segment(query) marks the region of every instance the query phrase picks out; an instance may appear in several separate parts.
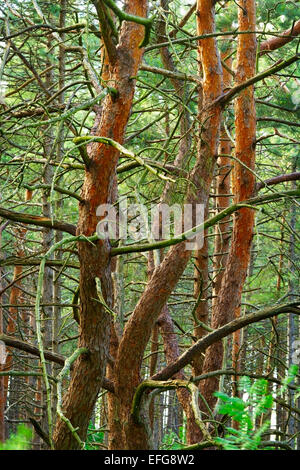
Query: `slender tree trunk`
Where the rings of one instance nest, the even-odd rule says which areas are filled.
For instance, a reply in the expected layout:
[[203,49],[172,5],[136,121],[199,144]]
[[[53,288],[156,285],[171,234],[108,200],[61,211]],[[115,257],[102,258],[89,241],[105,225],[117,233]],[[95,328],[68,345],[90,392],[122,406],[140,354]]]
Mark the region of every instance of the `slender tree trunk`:
[[[179,356],[179,350],[178,341],[174,331],[174,327],[172,319],[168,311],[167,305],[165,306],[157,322],[160,328],[161,334],[163,339],[167,365],[173,363]],[[187,417],[188,423],[192,423],[191,424],[192,429],[197,431],[196,424],[194,419],[194,415],[190,403],[190,395],[187,389],[182,388],[178,388],[177,392],[177,396],[180,403]],[[184,380],[185,378],[183,371],[181,371],[175,374],[174,378]]]
[[[289,272],[290,276],[289,281],[289,297],[291,302],[295,301],[297,297],[296,293],[298,292],[297,288],[296,275],[297,258],[296,251],[296,239],[295,235],[296,231],[296,204],[293,202],[291,206],[291,210],[290,229],[291,227],[289,250]],[[293,353],[295,349],[295,341],[299,339],[298,332],[299,334],[299,324],[295,314],[290,313],[288,319],[288,364],[290,367],[293,363]],[[293,413],[290,414],[288,422],[288,431],[290,436],[296,436],[300,426]],[[297,400],[295,404],[295,391],[290,389],[290,402],[293,406],[297,406]],[[291,447],[294,449],[299,441],[298,436],[293,438],[290,442]],[[295,171],[297,159],[295,158],[293,166],[293,171]],[[294,385],[299,385],[299,379],[296,378]],[[293,180],[292,184],[293,188],[296,188],[296,184]]]
[[[230,177],[232,165],[230,157],[232,149],[232,144],[229,137],[226,132],[224,120],[222,121],[221,131],[218,164],[219,170],[216,185],[216,191],[217,195],[216,200],[216,208],[217,212],[227,208],[230,204],[230,199],[229,195],[231,191]],[[214,285],[212,305],[214,309],[217,302],[221,286],[222,279],[227,259],[227,253],[229,249],[230,241],[230,218],[225,218],[215,227],[214,261]],[[224,89],[230,88],[232,81],[232,76],[228,70],[223,66],[223,73]],[[230,57],[231,48],[229,47],[221,55],[221,59],[226,60],[226,64],[230,69],[232,65],[232,57],[226,58],[229,54]]]
[[[203,247],[195,252],[195,265],[194,274],[195,278],[194,285],[194,294],[196,301],[196,307],[194,310],[194,335],[198,340],[207,334],[207,331],[200,323],[208,325],[209,311],[208,291],[209,283],[209,249],[208,233],[207,229],[204,233],[204,240]],[[191,445],[200,441],[202,436],[200,429],[195,420],[187,419],[187,444]],[[204,356],[201,352],[200,354],[196,355],[192,363],[193,369],[193,375],[197,376],[201,375],[203,366]],[[208,218],[208,203],[207,203],[204,216],[205,220]]]
[[[20,288],[21,282],[20,278],[23,271],[23,265],[14,266],[13,277],[13,284],[10,293],[9,300],[9,304],[14,305],[9,308],[9,313],[6,330],[6,334],[14,334],[16,330],[18,310],[17,304],[21,303],[23,294]],[[9,376],[0,377],[0,442],[4,440],[5,436],[5,421],[4,416],[8,392]],[[17,253],[20,258],[24,257],[25,253],[23,244],[27,232],[27,228],[23,228],[18,231],[19,239],[19,246],[17,250]],[[8,371],[8,370],[12,369],[13,363],[12,350],[9,348],[5,363],[0,365],[0,370]],[[25,201],[30,201],[32,197],[32,191],[26,190],[25,195]],[[2,317],[2,309],[1,307],[0,328],[0,332],[4,332],[4,320]],[[1,229],[0,236],[2,233],[2,227]]]
[[[207,230],[204,233],[204,240],[203,247],[195,252],[195,265],[194,274],[195,278],[194,287],[194,295],[197,303],[194,312],[194,334],[198,340],[206,334],[207,334],[207,330],[197,322],[204,324],[208,324],[209,309],[208,298],[208,289],[209,281],[208,277],[209,261],[208,243]],[[195,376],[201,375],[203,364],[203,354],[195,357],[193,364],[193,372]],[[208,219],[208,206],[206,207],[204,219]]]
[[[50,305],[53,301],[53,269],[46,265],[43,279],[42,294],[42,300],[44,304],[49,304],[42,307],[42,330],[45,349],[52,349],[52,329],[54,313],[54,307]],[[44,157],[46,161],[50,159],[54,152],[53,146],[55,137],[52,129],[46,125],[47,117],[45,119],[45,126],[41,130],[41,136],[43,144]],[[52,201],[50,199],[50,189],[46,188],[42,190],[42,211],[43,217],[51,219],[53,215]],[[42,241],[44,254],[50,249],[54,241],[54,231],[50,228],[44,228],[42,234]],[[53,166],[46,163],[43,170],[42,179],[43,184],[51,187],[54,174],[54,170]],[[48,70],[46,74],[45,85],[49,91],[54,85],[54,74],[51,61],[50,59],[46,61],[46,66]],[[48,421],[46,409],[46,389],[42,383],[43,394],[40,404],[44,406],[44,411],[41,423],[43,429],[48,429]],[[47,52],[51,51],[53,40],[52,36],[48,36],[47,43]],[[47,363],[47,371],[50,375],[52,371],[52,366]],[[51,22],[51,12],[48,17]]]
[[[240,314],[241,295],[249,263],[254,221],[254,213],[252,209],[244,208],[235,216],[230,252],[227,259],[227,263],[223,278],[218,300],[213,311],[212,328],[217,329]],[[256,124],[254,93],[253,85],[241,92],[235,102],[235,120],[236,136],[235,155],[237,159],[234,164],[233,187],[236,202],[242,201],[250,197],[254,192],[255,180],[253,173],[255,161]],[[238,84],[250,78],[255,75],[256,53],[256,41],[255,34],[241,34],[238,38],[237,65],[236,82]],[[256,20],[254,0],[239,0],[238,5],[239,31],[255,30]],[[207,350],[203,369],[204,373],[221,368],[223,359],[223,346],[221,340],[213,345]],[[212,395],[218,388],[219,378],[215,377],[201,381],[201,391],[212,409],[217,399]]]
[[[7,386],[6,381],[6,377],[0,377],[0,442],[4,441],[6,436],[5,433],[5,418],[4,413],[5,415],[6,399],[6,390]],[[2,305],[2,293],[0,296],[0,334],[3,334],[5,331],[4,317]],[[0,345],[1,351],[1,356],[0,371],[3,371],[5,367],[5,363],[4,356],[3,352],[5,351],[2,344]],[[2,233],[7,223],[0,225],[0,247],[2,250]],[[0,266],[0,290],[2,291],[3,286],[2,281],[3,271]]]

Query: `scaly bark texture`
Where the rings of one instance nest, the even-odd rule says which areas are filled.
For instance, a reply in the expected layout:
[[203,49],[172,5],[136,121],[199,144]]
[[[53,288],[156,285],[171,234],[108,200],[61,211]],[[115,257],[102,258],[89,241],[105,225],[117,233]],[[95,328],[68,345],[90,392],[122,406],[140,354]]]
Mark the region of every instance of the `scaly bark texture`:
[[[209,287],[209,253],[208,238],[205,237],[202,249],[196,251],[196,255],[194,275],[195,275],[194,293],[196,300],[201,292],[202,299],[195,310],[195,315],[196,321],[206,324],[208,323],[209,313],[208,291]],[[226,233],[228,229],[229,221],[227,217],[216,229],[215,248],[215,254],[219,253],[214,259],[214,271],[218,273],[213,281],[214,295],[218,297],[223,271],[223,267],[226,261],[226,255],[219,256],[221,251],[227,252],[230,239]],[[230,192],[230,159],[223,155],[231,153],[231,147],[229,139],[226,133],[222,122],[221,129],[219,151],[221,155],[218,160],[220,170],[217,179],[216,190],[218,194],[225,194]],[[187,433],[188,444],[192,444],[200,441],[202,437],[199,427],[189,423]],[[195,356],[192,363],[193,367],[193,374],[196,376],[201,375],[203,369],[204,357],[204,353]],[[223,86],[224,90],[230,87],[232,79],[231,75],[226,68],[222,67],[223,77]],[[229,197],[217,196],[217,210],[219,211],[226,208],[229,204]],[[194,327],[194,335],[199,339],[207,334],[207,330],[201,326]],[[209,203],[206,203],[205,220],[209,215]],[[223,59],[230,54],[228,50],[220,54]],[[231,57],[226,60],[228,67],[231,67]],[[212,305],[216,302],[213,296]],[[208,235],[206,230],[204,236]]]
[[[108,305],[112,305],[112,293],[111,270],[109,258],[109,243],[100,241],[94,245],[87,243],[79,243],[80,273],[80,335],[78,347],[87,347],[90,352],[88,356],[80,356],[75,364],[70,385],[64,399],[63,406],[65,416],[69,419],[74,427],[79,427],[79,434],[81,439],[85,439],[88,425],[106,369],[107,356],[109,351],[110,323],[110,316],[99,302],[92,299],[97,299],[96,277],[100,280],[102,293]],[[108,65],[108,72],[112,84],[118,89],[118,97],[107,96],[104,101],[102,114],[96,135],[108,137],[122,144],[132,104],[135,86],[135,80],[130,77],[136,76],[141,60],[143,50],[138,47],[144,36],[144,27],[133,22],[123,22],[120,34],[119,44],[116,48],[116,56],[114,61]],[[112,201],[114,177],[119,154],[114,148],[101,143],[95,143],[88,148],[90,163],[85,172],[85,177],[81,195],[83,200],[79,208],[79,219],[76,233],[88,236],[95,233],[97,223],[96,210],[100,204],[107,204]],[[55,449],[74,449],[78,447],[78,443],[62,421],[58,420],[54,435]],[[145,17],[147,8],[147,1],[134,0],[126,3],[125,8],[129,13]]]
[[[228,155],[231,155],[232,148],[232,144],[228,135],[227,134],[224,121],[223,120],[221,127],[221,131],[219,151],[220,155],[218,161],[219,170],[216,183],[216,191],[217,195],[216,202],[216,208],[217,212],[227,208],[230,204],[230,199],[229,195],[231,190],[231,186],[230,182],[232,161]],[[225,267],[230,243],[230,218],[224,218],[215,228],[214,258],[213,262],[214,274],[214,287],[213,292],[214,296],[212,301],[213,309],[218,299],[221,286],[222,279]],[[230,88],[232,81],[232,76],[228,70],[223,66],[223,72],[224,90]],[[230,69],[232,65],[232,58],[230,57],[231,47],[222,52],[221,57]],[[225,58],[229,55],[229,58]]]
[[[239,315],[242,291],[250,258],[251,243],[253,235],[254,215],[253,210],[243,207],[235,217],[231,246],[227,261],[227,265],[224,273],[218,300],[213,311],[212,328],[216,329],[224,325],[235,317]],[[233,186],[236,203],[245,200],[253,194],[255,186],[255,179],[253,173],[255,162],[256,120],[254,93],[253,85],[241,92],[235,103],[235,118],[236,136],[235,155],[238,160],[234,163]],[[256,52],[256,39],[255,34],[240,34],[238,42],[236,83],[238,84],[250,78],[255,74]],[[240,0],[238,4],[239,31],[255,30],[256,20],[254,0]],[[203,373],[222,368],[223,346],[221,340],[208,349],[204,362]],[[216,377],[201,381],[201,391],[212,409],[215,404],[216,400],[213,394],[218,388],[219,379]]]
[[[147,431],[143,423],[134,423],[130,412],[135,389],[140,382],[140,370],[144,352],[150,337],[152,329],[164,305],[180,278],[192,253],[186,249],[185,242],[171,248],[160,265],[155,270],[130,319],[127,323],[120,344],[115,368],[116,374],[116,392],[120,398],[121,404],[124,441],[127,449],[147,449],[149,445]],[[203,70],[203,112],[199,115],[200,123],[199,151],[196,164],[190,176],[192,183],[186,201],[190,203],[201,203],[206,204],[212,179],[218,147],[221,111],[219,104],[212,106],[212,103],[222,94],[222,69],[215,38],[208,39],[199,41],[199,56],[202,62]],[[215,31],[214,15],[214,0],[198,0],[197,7],[197,24],[198,34],[210,33]]]

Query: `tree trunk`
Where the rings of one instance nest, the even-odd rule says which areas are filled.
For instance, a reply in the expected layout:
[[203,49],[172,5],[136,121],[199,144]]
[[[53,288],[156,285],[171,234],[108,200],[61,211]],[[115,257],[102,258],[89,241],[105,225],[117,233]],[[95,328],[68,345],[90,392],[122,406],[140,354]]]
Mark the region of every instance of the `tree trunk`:
[[[143,424],[134,423],[131,416],[131,406],[135,389],[140,381],[140,370],[144,352],[150,337],[152,329],[163,307],[181,276],[190,258],[191,252],[185,248],[185,242],[171,248],[160,265],[155,270],[130,319],[127,323],[120,344],[115,368],[116,374],[116,392],[120,398],[122,414],[121,418],[124,426],[123,433],[127,449],[147,449],[149,445],[147,431]],[[201,129],[198,158],[190,177],[192,183],[188,193],[186,201],[193,204],[198,203],[206,204],[212,179],[219,138],[221,110],[219,104],[212,104],[222,93],[222,72],[220,58],[218,53],[215,39],[211,38],[204,41],[199,40],[199,52],[203,68],[203,111],[201,115]],[[202,0],[197,3],[198,12],[197,16],[198,34],[210,33],[215,31],[214,16],[214,0]]]
[[[253,209],[243,208],[234,218],[234,225],[231,245],[219,295],[213,312],[212,323],[212,328],[217,329],[239,315],[242,291],[250,258],[251,243],[253,234],[254,214]],[[237,159],[234,164],[233,187],[236,203],[245,200],[253,194],[255,186],[255,180],[253,172],[255,163],[256,121],[254,94],[253,85],[241,92],[235,102],[235,122],[236,134],[235,155]],[[236,83],[239,84],[255,75],[256,53],[256,39],[254,34],[240,34],[238,40],[237,65]],[[255,0],[240,0],[238,3],[239,31],[254,30],[256,25]],[[207,350],[203,370],[203,374],[221,368],[223,359],[223,346],[221,340],[213,345]],[[217,400],[212,394],[218,390],[219,378],[215,377],[201,381],[201,391],[212,409]]]
[[[82,440],[85,438],[90,418],[105,374],[107,358],[109,351],[110,325],[110,316],[100,303],[93,299],[98,299],[96,279],[100,279],[102,293],[107,304],[112,307],[112,293],[111,270],[109,252],[110,247],[108,242],[100,240],[93,245],[89,243],[79,243],[80,275],[80,336],[78,346],[88,348],[90,355],[80,356],[75,364],[70,385],[64,399],[63,406],[65,416],[69,419],[74,427],[79,427],[79,435]],[[143,38],[144,27],[133,22],[123,22],[119,42],[116,51],[115,61],[108,64],[108,72],[111,82],[116,85],[118,92],[118,97],[108,95],[104,100],[101,118],[96,135],[110,138],[122,144],[132,104],[135,86],[135,80],[131,78],[136,75],[142,56],[142,49],[138,47]],[[96,209],[101,204],[108,204],[112,202],[112,189],[119,153],[114,148],[101,143],[95,143],[88,148],[90,162],[85,172],[85,177],[81,195],[83,200],[79,206],[79,217],[77,233],[89,236],[95,233],[97,224]],[[78,448],[78,443],[63,421],[59,419],[54,434],[55,449],[71,449]],[[135,0],[127,3],[126,7],[127,11],[138,16],[146,16],[146,1]]]

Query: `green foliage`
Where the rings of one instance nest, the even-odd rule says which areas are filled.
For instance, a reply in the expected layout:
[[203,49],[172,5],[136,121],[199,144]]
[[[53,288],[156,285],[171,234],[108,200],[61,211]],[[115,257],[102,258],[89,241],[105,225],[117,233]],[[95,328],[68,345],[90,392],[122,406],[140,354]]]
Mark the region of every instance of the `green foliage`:
[[6,442],[2,443],[0,443],[0,450],[28,450],[30,447],[30,445],[32,437],[32,432],[29,428],[22,424],[18,426],[16,434],[11,435],[11,436]]
[[298,373],[299,367],[298,365],[294,364],[292,364],[289,368],[287,376],[284,379],[282,383],[282,386],[280,390],[280,395],[284,395],[283,394],[287,389],[289,384],[291,384],[295,379]]
[[[238,423],[238,430],[231,427],[226,427],[227,433],[224,438],[216,437],[216,442],[222,446],[226,450],[263,450],[264,448],[261,439],[262,435],[269,429],[270,423],[269,419],[264,421],[264,415],[271,411],[273,403],[273,396],[270,394],[267,380],[263,379],[255,380],[252,385],[250,377],[244,376],[239,381],[239,387],[240,397],[233,397],[221,392],[216,392],[215,395],[220,401],[218,412],[231,418]],[[278,394],[285,392],[289,384],[294,381],[299,369],[297,365],[292,364],[289,369],[286,377],[283,381]]]
[[102,444],[104,441],[104,432],[96,429],[91,421],[88,429],[87,440],[85,444],[85,449],[88,450],[99,450],[99,448],[98,444]]
[[233,25],[237,20],[237,9],[236,9],[234,4],[230,5],[229,3],[226,8],[227,9],[222,8],[222,15],[218,15],[217,18],[217,25],[219,30],[222,31],[229,31],[233,29]]
[[279,28],[290,27],[293,20],[298,14],[299,8],[295,2],[291,2],[272,0],[261,0],[258,3],[258,19],[265,22],[270,21]]
[[238,430],[231,427],[226,427],[227,433],[224,438],[217,438],[216,441],[223,446],[224,450],[257,450],[261,442],[261,436],[268,428],[270,424],[268,420],[258,426],[256,421],[272,408],[273,398],[268,392],[268,383],[265,379],[256,380],[251,386],[251,380],[247,377],[241,377],[239,384],[239,388],[242,398],[238,397],[231,397],[224,393],[218,392],[214,394],[222,401],[219,407],[219,413],[228,415],[240,425]]
[[161,449],[168,450],[170,449],[175,450],[179,450],[184,448],[186,444],[185,441],[185,434],[184,427],[180,425],[178,432],[178,436],[174,431],[170,431],[164,435],[162,443]]
[[60,5],[57,5],[53,3],[49,5],[49,10],[52,15],[56,17],[59,17],[61,8]]

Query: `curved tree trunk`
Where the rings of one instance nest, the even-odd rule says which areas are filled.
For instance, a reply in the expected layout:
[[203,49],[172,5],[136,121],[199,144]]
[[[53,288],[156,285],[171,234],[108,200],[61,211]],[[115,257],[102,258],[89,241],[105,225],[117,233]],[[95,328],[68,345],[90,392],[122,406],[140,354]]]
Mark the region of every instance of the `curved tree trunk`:
[[[124,438],[126,442],[126,449],[147,449],[149,445],[147,431],[144,425],[133,422],[131,415],[131,405],[135,390],[140,381],[140,371],[144,352],[150,337],[153,326],[162,310],[163,306],[179,280],[190,258],[191,252],[186,250],[185,242],[171,248],[160,265],[155,270],[130,319],[127,323],[120,344],[115,368],[116,374],[116,392],[120,398],[121,406]],[[190,203],[199,203],[206,204],[212,179],[219,139],[221,111],[219,104],[211,105],[222,94],[222,69],[215,39],[211,38],[204,41],[199,40],[199,53],[202,61],[203,73],[203,110],[200,116],[201,123],[199,141],[199,151],[197,161],[189,179],[193,184],[188,192],[186,201]],[[198,0],[197,7],[197,24],[198,34],[210,33],[215,31],[214,16],[214,0]]]
[[[109,243],[98,240],[97,244],[79,243],[80,275],[80,336],[78,346],[88,348],[90,355],[80,356],[75,364],[70,385],[63,402],[64,413],[75,428],[79,427],[79,435],[82,440],[85,438],[89,422],[106,370],[107,356],[109,352],[110,316],[100,303],[93,299],[98,299],[96,279],[100,279],[102,292],[107,304],[112,306],[112,293],[111,270],[109,256]],[[122,144],[132,104],[136,80],[130,78],[136,76],[142,56],[142,49],[138,47],[144,36],[144,27],[133,22],[123,22],[118,46],[112,51],[109,41],[105,43],[108,62],[106,73],[118,91],[118,97],[108,95],[104,100],[101,118],[96,135],[109,137]],[[89,236],[95,234],[97,222],[96,212],[98,205],[111,203],[114,177],[119,154],[114,148],[101,143],[95,143],[88,148],[90,162],[86,172],[81,196],[84,201],[80,203],[77,233]],[[78,443],[63,421],[58,419],[54,435],[55,449],[71,449],[78,448]],[[135,0],[127,2],[126,10],[138,16],[146,16],[146,1]]]

